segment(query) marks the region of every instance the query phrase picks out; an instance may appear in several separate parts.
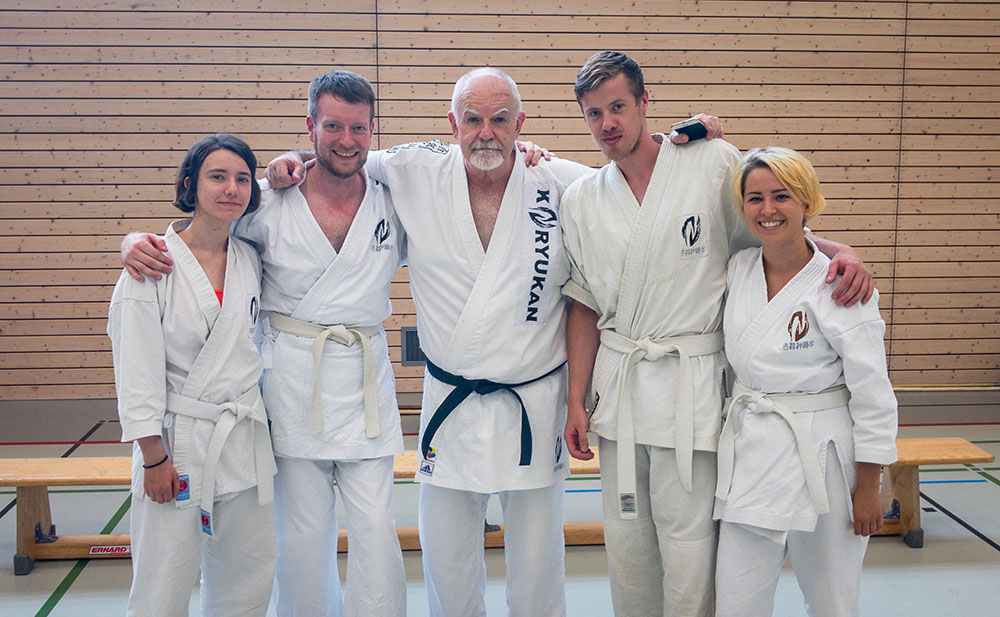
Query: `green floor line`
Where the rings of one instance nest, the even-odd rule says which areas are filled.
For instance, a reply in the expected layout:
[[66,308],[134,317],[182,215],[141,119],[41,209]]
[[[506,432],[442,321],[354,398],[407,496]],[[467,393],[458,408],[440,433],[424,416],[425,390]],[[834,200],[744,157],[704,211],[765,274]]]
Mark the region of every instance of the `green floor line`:
[[987,444],[1000,443],[1000,440],[972,440],[971,443],[976,444]]
[[[97,489],[53,489],[49,488],[48,494],[81,493],[125,493],[130,492],[131,488],[119,488]],[[16,490],[6,490],[4,491],[0,491],[0,495],[16,495]]]
[[977,470],[974,472],[987,480],[999,486],[1000,486],[1000,480],[984,470]]
[[967,467],[955,468],[928,468],[920,467],[920,474],[929,473],[938,473],[961,472],[967,471],[971,470]]
[[[34,617],[47,617],[55,607],[82,572],[84,568],[90,561],[90,559],[80,559],[77,562],[56,588]],[[131,493],[118,510],[112,517],[106,526],[102,529],[101,534],[108,534],[116,527],[130,507],[131,503]]]

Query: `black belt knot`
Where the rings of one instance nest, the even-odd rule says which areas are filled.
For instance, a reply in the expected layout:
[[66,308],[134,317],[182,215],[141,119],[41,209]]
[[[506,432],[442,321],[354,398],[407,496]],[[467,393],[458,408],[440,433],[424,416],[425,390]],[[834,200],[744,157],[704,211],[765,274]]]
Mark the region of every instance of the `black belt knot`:
[[513,395],[519,404],[521,412],[521,444],[519,466],[530,466],[532,454],[532,439],[529,419],[523,401],[515,389],[544,379],[558,371],[564,366],[565,361],[543,375],[527,381],[512,384],[500,383],[485,379],[470,380],[446,371],[427,360],[426,365],[429,373],[437,380],[454,387],[434,412],[425,428],[420,447],[421,455],[426,459],[432,439],[443,422],[461,403],[473,393],[485,395],[500,391],[508,391]]

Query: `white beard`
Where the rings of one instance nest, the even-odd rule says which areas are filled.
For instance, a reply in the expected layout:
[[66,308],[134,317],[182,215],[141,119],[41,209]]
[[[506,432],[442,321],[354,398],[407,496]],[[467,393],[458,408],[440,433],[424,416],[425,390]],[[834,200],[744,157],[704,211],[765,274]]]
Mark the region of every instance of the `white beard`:
[[499,167],[503,164],[503,157],[501,149],[485,148],[472,149],[469,159],[469,163],[476,169],[483,171],[491,171]]

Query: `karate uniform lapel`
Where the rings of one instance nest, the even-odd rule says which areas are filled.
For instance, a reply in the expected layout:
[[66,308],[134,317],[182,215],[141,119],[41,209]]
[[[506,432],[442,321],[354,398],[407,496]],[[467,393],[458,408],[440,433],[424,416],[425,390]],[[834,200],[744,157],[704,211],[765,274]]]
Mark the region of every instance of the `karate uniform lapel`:
[[[164,237],[170,253],[178,269],[178,274],[184,276],[193,289],[199,308],[211,331],[190,369],[180,394],[200,400],[206,386],[219,366],[216,360],[221,347],[231,342],[231,337],[226,337],[227,327],[226,311],[238,310],[234,305],[242,300],[234,265],[234,246],[231,240],[227,250],[227,262],[223,302],[221,307],[212,285],[194,255],[176,232],[178,225],[173,223]],[[189,462],[194,419],[186,415],[177,414],[173,417],[175,425],[173,451],[173,462],[179,474],[190,477],[190,495],[201,495],[201,474],[193,474]],[[176,502],[178,507],[192,505],[193,500],[180,500]]]
[[484,252],[472,217],[467,178],[462,157],[455,157],[456,168],[453,174],[452,198],[453,215],[458,235],[462,241],[472,270],[476,277],[475,282],[448,343],[442,367],[453,372],[468,374],[478,374],[480,368],[475,358],[465,358],[469,349],[476,349],[481,338],[492,331],[484,320],[502,268],[507,263],[522,202],[521,190],[524,184],[524,168],[522,156],[518,154],[505,190],[488,249]]
[[[649,334],[636,330],[636,310],[643,291],[648,270],[648,256],[654,224],[665,199],[664,194],[674,154],[674,148],[667,142],[662,145],[640,208],[622,172],[615,165],[611,180],[615,192],[629,208],[635,209],[632,226],[619,288],[619,293],[615,316],[615,332],[632,340]],[[617,449],[618,487],[622,500],[622,518],[636,518],[635,510],[628,507],[629,495],[634,505],[636,489],[635,436],[634,414],[631,405],[631,393],[619,391],[619,400],[623,403],[618,407]],[[626,356],[619,368],[619,388],[624,388],[623,377],[629,368],[625,364],[630,356]]]
[[[752,318],[740,337],[737,344],[727,356],[737,374],[748,375],[755,374],[751,367],[754,351],[766,340],[773,335],[775,324],[788,318],[799,299],[806,295],[806,289],[814,283],[816,274],[825,269],[813,244],[814,253],[811,260],[768,302],[767,297],[767,290],[763,267],[762,252],[758,253],[751,272],[751,306]],[[756,384],[743,384],[748,387],[756,389]]]
[[362,254],[374,203],[371,186],[366,173],[362,170],[363,176],[367,184],[364,198],[355,215],[339,253],[335,250],[315,219],[302,196],[302,207],[294,207],[295,211],[299,212],[304,226],[311,231],[313,236],[312,242],[320,243],[329,248],[329,256],[330,262],[321,276],[315,281],[290,316],[305,321],[311,321],[311,317],[321,311],[329,295],[335,293],[338,286],[354,265],[359,261]]
[[662,145],[640,208],[623,174],[615,165],[616,174],[612,174],[615,192],[621,196],[630,209],[634,209],[633,222],[619,289],[619,296],[616,311],[616,332],[630,338],[642,334],[634,331],[637,306],[642,293],[647,272],[648,255],[650,248],[650,242],[660,208],[664,205],[664,194],[675,154],[674,147],[668,141]]

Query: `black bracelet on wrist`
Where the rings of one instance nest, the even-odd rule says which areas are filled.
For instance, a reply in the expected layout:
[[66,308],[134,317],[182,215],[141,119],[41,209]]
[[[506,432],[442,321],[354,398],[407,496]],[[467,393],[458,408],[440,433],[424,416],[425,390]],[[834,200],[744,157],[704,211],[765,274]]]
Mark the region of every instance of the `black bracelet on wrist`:
[[142,464],[143,469],[151,469],[159,466],[166,462],[168,460],[169,456],[165,454],[163,459],[156,463],[151,465]]

